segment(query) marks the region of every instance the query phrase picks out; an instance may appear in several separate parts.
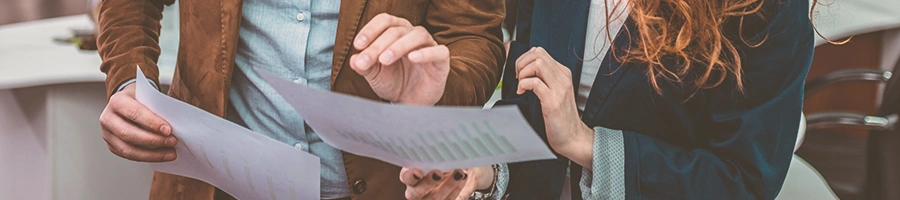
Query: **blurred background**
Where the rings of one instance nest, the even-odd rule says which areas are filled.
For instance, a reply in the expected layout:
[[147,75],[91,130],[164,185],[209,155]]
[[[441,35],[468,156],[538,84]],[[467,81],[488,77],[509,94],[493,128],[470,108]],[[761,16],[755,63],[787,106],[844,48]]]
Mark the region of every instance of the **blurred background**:
[[[0,200],[13,199],[143,199],[147,197],[152,171],[149,164],[127,161],[111,154],[100,136],[98,117],[107,102],[104,84],[105,75],[99,71],[100,60],[94,45],[95,29],[89,13],[95,0],[0,0]],[[805,120],[798,131],[799,138],[793,161],[779,199],[900,199],[900,135],[897,128],[897,115],[900,111],[900,78],[893,77],[900,65],[900,0],[824,0],[814,13],[813,22],[824,37],[836,41],[851,40],[841,46],[817,37],[815,58],[808,76],[804,109]],[[160,42],[162,53],[159,60],[163,90],[171,83],[178,43],[178,3],[165,9]],[[508,8],[512,14],[516,8]]]
[[79,14],[84,14],[88,12],[90,0],[0,0],[0,14],[0,25],[12,23],[43,19],[64,16]]
[[[101,62],[95,46],[96,29],[90,14],[99,0],[0,0],[0,200],[20,200],[70,199],[99,200],[144,199],[148,197],[153,170],[149,164],[134,162],[119,158],[110,153],[100,135],[99,116],[106,104],[105,75],[98,69]],[[162,74],[163,90],[171,82],[178,45],[178,4],[165,7],[160,38],[161,55],[158,62]]]

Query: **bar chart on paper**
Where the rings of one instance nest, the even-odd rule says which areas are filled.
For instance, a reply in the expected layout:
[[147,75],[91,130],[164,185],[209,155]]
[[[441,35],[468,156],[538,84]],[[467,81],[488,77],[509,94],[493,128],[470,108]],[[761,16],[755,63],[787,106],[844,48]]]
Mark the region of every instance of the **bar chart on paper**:
[[268,72],[256,70],[292,106],[310,127],[328,144],[338,149],[358,155],[378,159],[395,165],[430,170],[447,170],[489,165],[493,164],[557,158],[534,131],[516,107],[496,107],[486,111],[478,107],[432,107],[385,104],[355,97],[312,88],[292,83]]
[[[387,138],[371,133],[353,133],[341,131],[336,134],[346,139],[369,145],[409,160],[423,162],[438,162],[461,161],[484,157],[497,156],[518,152],[505,136],[498,135],[488,122],[474,122],[466,124],[461,124],[455,129],[415,133],[415,137],[397,137]],[[442,139],[441,142],[435,142],[434,138]]]
[[454,124],[446,128],[423,131],[397,131],[350,129],[337,128],[329,131],[317,131],[323,140],[339,149],[363,156],[371,157],[400,166],[419,168],[423,170],[446,170],[488,165],[498,163],[518,162],[531,160],[550,159],[556,158],[537,136],[526,133],[519,137],[512,137],[499,133],[495,127],[487,121],[473,121]]

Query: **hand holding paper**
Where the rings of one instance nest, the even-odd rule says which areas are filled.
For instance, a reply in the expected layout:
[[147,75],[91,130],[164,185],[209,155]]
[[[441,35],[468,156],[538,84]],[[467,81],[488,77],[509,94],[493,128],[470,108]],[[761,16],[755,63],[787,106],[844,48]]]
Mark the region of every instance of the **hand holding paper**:
[[179,139],[176,148],[177,157],[175,161],[152,164],[155,170],[194,178],[208,182],[240,199],[319,199],[320,183],[320,163],[319,158],[264,136],[258,134],[187,104],[164,95],[152,87],[139,68],[137,74],[137,99],[148,108],[171,124],[173,133]]

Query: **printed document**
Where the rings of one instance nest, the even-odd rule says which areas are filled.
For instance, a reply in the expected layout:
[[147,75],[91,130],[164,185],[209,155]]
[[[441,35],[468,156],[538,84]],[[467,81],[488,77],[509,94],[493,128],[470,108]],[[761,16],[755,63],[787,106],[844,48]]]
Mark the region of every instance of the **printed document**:
[[239,199],[262,199],[297,200],[320,199],[320,161],[317,157],[247,129],[185,103],[162,94],[149,84],[140,69],[137,69],[136,99],[165,120],[172,126],[173,134],[179,139],[176,147],[177,157],[175,161],[151,164],[154,170],[194,178],[212,184]]
[[427,171],[435,169],[443,171],[502,163],[549,159],[557,158],[533,130],[515,106],[500,106],[487,111],[477,107],[435,107],[396,105],[371,101],[356,97],[312,88],[291,82],[265,71],[256,70],[279,94],[285,98],[325,142],[339,149],[358,155],[375,158],[399,166],[417,168]]

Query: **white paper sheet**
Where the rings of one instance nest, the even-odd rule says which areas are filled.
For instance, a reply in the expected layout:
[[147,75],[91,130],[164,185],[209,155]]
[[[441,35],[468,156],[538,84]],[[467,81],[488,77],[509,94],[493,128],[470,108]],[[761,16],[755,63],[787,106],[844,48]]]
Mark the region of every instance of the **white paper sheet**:
[[395,165],[422,169],[428,171],[432,169],[447,170],[480,166],[501,163],[548,159],[555,159],[555,156],[532,129],[516,107],[510,106],[502,106],[489,110],[473,107],[434,107],[395,105],[371,101],[352,96],[315,89],[293,83],[261,70],[256,71],[281,95],[288,101],[325,142],[339,149],[355,154],[378,159]]
[[137,73],[136,97],[138,101],[169,122],[172,127],[173,133],[178,139],[176,147],[177,156],[176,161],[152,164],[153,168],[158,171],[186,176],[205,181],[240,199],[278,199],[301,200],[320,199],[320,161],[317,157],[256,133],[192,106],[162,94],[152,87],[139,69]]

